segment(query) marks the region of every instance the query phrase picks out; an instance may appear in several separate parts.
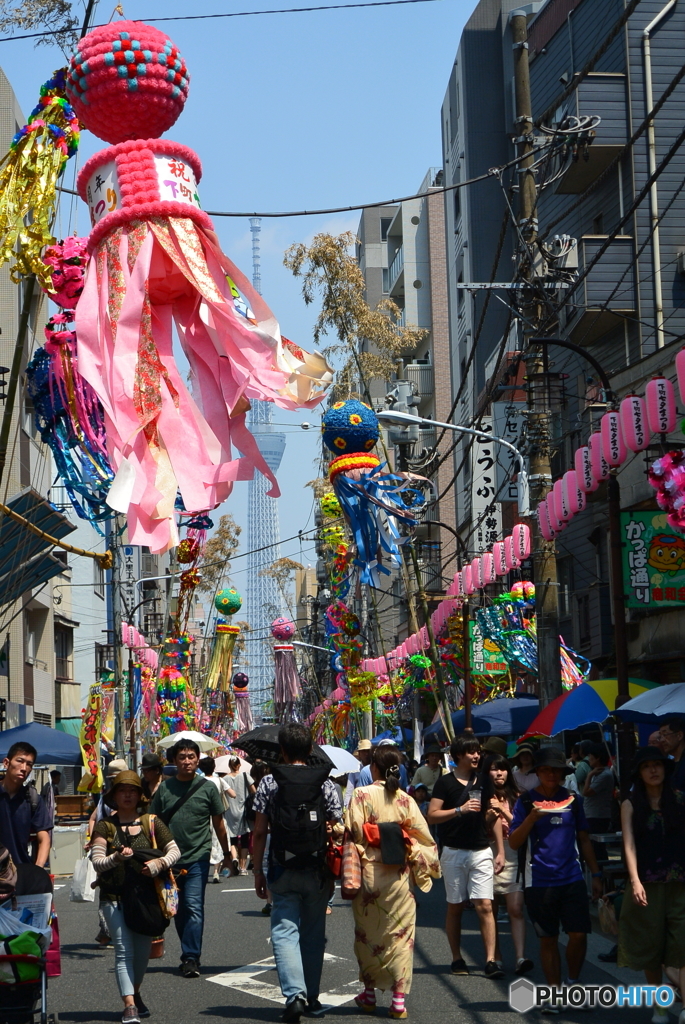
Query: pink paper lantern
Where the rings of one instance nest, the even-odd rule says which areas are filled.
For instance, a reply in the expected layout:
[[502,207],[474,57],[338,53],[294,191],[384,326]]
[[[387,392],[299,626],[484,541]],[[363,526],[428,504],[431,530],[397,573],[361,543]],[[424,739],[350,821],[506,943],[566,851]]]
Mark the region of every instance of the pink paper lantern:
[[471,563],[473,584],[475,589],[483,589],[483,579],[482,564],[480,556],[475,556]]
[[576,450],[574,460],[574,464],[577,477],[577,483],[581,490],[586,494],[594,491],[598,488],[599,482],[595,479],[592,469],[591,454],[588,446],[584,446]]
[[541,534],[546,541],[551,541],[555,538],[556,534],[552,529],[549,521],[548,514],[547,501],[543,500],[538,505],[537,510],[538,522]]
[[421,627],[419,638],[420,636],[420,646],[422,650],[429,648],[430,644],[427,627],[425,625]]
[[[558,519],[563,522],[566,522],[572,518],[572,513],[570,507],[567,502],[563,491],[562,480],[560,479],[555,482],[551,493],[554,510]],[[549,504],[550,497],[548,494],[547,499]]]
[[503,576],[508,572],[505,560],[505,550],[504,541],[497,541],[493,547],[493,558],[495,571],[498,576]]
[[565,525],[564,521],[557,516],[553,491],[549,491],[546,500],[547,516],[551,531],[557,535],[560,531],[564,529]]
[[455,596],[459,596],[463,595],[464,591],[463,586],[463,575],[461,571],[455,572],[454,581],[454,592]]
[[649,381],[646,388],[647,417],[650,430],[654,433],[671,433],[676,427],[676,410],[674,389],[671,381],[661,375]]
[[610,468],[605,459],[602,451],[601,432],[594,432],[589,439],[589,447],[590,451],[592,472],[595,479],[598,483],[601,482],[609,476]]
[[487,585],[495,582],[496,576],[494,565],[494,561],[492,552],[485,552],[482,557],[482,568],[484,585]]
[[675,356],[675,361],[680,397],[682,402],[685,403],[685,347]]
[[518,523],[513,527],[512,534],[514,550],[518,559],[522,562],[526,560],[530,555],[531,546],[530,529],[525,523]]
[[641,451],[648,447],[650,440],[646,405],[643,399],[636,395],[629,395],[621,401],[620,408],[621,429],[627,447],[633,452]]
[[619,412],[612,411],[605,414],[601,420],[601,448],[603,456],[609,466],[614,467],[622,465],[627,456],[626,446],[622,435]]
[[567,501],[573,515],[577,514],[585,508],[586,504],[586,495],[578,485],[578,480],[576,470],[568,470],[562,479],[562,485],[566,501]]
[[519,568],[520,562],[517,557],[513,542],[513,537],[510,535],[504,539],[505,551],[505,564],[508,571]]
[[475,589],[473,581],[473,576],[471,563],[463,567],[462,573],[463,587],[465,595],[469,596],[473,594]]

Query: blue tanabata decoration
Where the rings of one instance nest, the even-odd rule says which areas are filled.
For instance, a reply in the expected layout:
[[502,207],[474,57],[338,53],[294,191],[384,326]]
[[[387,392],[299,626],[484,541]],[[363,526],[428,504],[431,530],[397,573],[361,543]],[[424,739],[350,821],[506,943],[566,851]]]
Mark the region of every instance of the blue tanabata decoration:
[[[59,388],[50,379],[51,356],[41,347],[26,368],[27,390],[34,406],[36,427],[42,439],[51,449],[57,471],[66,489],[71,502],[78,516],[90,522],[100,534],[104,535],[99,523],[114,514],[105,501],[115,474],[105,456],[92,445],[66,407]],[[99,415],[102,410],[94,408],[94,414]]]
[[324,444],[336,455],[365,452],[369,452],[375,445],[380,435],[380,429],[376,415],[368,405],[357,400],[334,403],[323,416],[322,433]]

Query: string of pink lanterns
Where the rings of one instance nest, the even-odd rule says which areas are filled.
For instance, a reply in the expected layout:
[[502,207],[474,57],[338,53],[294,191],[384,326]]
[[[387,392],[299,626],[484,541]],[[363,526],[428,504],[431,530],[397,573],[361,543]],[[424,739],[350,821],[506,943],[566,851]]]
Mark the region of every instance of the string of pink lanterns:
[[[530,529],[526,524],[520,523],[514,526],[511,534],[505,540],[496,542],[492,549],[475,558],[456,573],[446,592],[446,596],[431,615],[431,619],[434,635],[438,635],[450,615],[461,607],[462,599],[495,582],[498,576],[503,576],[520,566],[530,556],[531,544]],[[384,657],[367,659],[362,662],[362,670],[382,675],[398,667],[399,663],[414,654],[423,653],[430,645],[427,627],[423,627]]]
[[[632,393],[621,401],[619,409],[605,413],[600,422],[600,428],[591,435],[587,444],[575,451],[574,466],[556,481],[545,499],[538,504],[537,515],[540,529],[545,540],[551,541],[568,526],[569,522],[586,507],[587,494],[594,492],[609,475],[612,468],[620,467],[631,454],[647,449],[653,434],[670,434],[676,427],[677,417],[675,391],[670,379],[657,375],[647,384],[644,398]],[[665,458],[655,463],[650,474],[650,482],[658,490],[657,499],[661,507],[668,511],[670,525],[684,529],[685,523],[679,518],[678,510],[685,505],[685,479],[681,481],[671,460]],[[685,348],[678,353],[675,360],[681,400],[685,403]]]
[[121,632],[122,630],[122,645],[130,649],[136,650],[138,659],[140,663],[146,665],[152,669],[156,669],[158,665],[158,653],[153,648],[149,647],[147,640],[139,632],[135,627],[122,621]]

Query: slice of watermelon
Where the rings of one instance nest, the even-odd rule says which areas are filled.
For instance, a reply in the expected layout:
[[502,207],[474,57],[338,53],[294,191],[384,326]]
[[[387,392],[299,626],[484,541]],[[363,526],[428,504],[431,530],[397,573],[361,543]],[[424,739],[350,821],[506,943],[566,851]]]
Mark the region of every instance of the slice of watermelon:
[[556,801],[546,800],[533,802],[533,807],[539,811],[546,813],[560,813],[570,808],[573,803],[574,798],[571,793],[567,798],[560,801]]

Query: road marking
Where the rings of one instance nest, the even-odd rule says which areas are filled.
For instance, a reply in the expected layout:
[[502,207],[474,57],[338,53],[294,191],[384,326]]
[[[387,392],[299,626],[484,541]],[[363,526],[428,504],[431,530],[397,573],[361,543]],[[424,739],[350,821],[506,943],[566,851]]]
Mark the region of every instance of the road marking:
[[254,888],[240,888],[235,890],[229,889],[220,890],[223,893],[229,893],[250,892],[254,892],[257,890]]
[[[272,956],[263,960],[243,966],[205,980],[237,990],[283,1005],[283,997],[279,987],[260,980],[258,976],[275,968],[275,958]],[[337,1007],[351,1001],[355,997],[345,993],[321,993],[319,997],[322,1004],[326,1007]],[[346,962],[346,958],[338,957],[331,954],[324,953],[324,961]],[[357,986],[359,982],[347,983],[346,988],[351,984]]]
[[54,891],[56,891],[59,889],[64,888],[66,884],[55,884],[53,887]]

